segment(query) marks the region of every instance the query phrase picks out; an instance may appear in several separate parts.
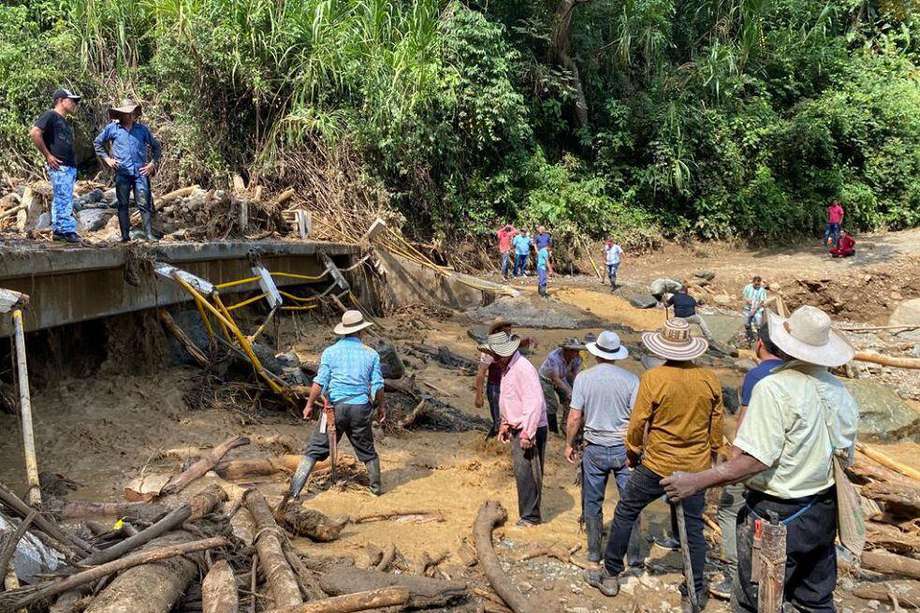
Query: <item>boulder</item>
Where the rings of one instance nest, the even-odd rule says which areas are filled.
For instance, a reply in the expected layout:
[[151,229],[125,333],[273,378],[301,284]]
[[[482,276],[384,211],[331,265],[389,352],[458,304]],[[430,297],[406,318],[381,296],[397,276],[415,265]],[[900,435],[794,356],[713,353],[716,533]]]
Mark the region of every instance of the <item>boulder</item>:
[[637,294],[629,298],[629,302],[634,308],[646,309],[655,307],[658,303],[657,299],[650,294]]
[[36,224],[35,230],[40,231],[47,230],[51,228],[51,220],[50,213],[46,212],[40,215]]
[[713,302],[718,305],[723,306],[727,306],[731,304],[732,300],[730,296],[724,294],[720,294],[713,297]]
[[93,208],[93,206],[103,201],[103,192],[99,189],[94,189],[87,193],[74,199],[73,203],[75,211],[85,208]]
[[80,230],[86,232],[93,232],[104,228],[114,214],[114,211],[108,209],[94,208],[80,210],[76,215]]
[[920,326],[920,298],[914,298],[900,303],[891,315],[889,319],[889,325],[916,325]]
[[740,407],[739,390],[735,387],[724,384],[722,385],[723,404],[727,412],[733,415],[737,413]]
[[381,339],[376,342],[374,349],[379,353],[382,374],[385,379],[400,379],[405,373],[405,368],[399,356],[395,347],[387,341]]
[[894,441],[917,436],[920,432],[920,414],[905,403],[891,387],[867,379],[844,380],[844,383],[859,405],[860,415],[858,437],[863,440]]
[[702,279],[706,281],[711,281],[716,275],[716,273],[711,271],[699,271],[694,274],[695,277]]

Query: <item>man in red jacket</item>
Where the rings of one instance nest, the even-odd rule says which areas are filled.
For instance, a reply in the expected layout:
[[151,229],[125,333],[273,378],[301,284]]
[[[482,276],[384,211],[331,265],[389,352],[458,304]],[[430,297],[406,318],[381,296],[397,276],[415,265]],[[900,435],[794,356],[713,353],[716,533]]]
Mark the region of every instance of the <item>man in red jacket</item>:
[[855,239],[844,230],[840,238],[836,247],[829,250],[832,256],[833,257],[838,258],[849,257],[855,255]]

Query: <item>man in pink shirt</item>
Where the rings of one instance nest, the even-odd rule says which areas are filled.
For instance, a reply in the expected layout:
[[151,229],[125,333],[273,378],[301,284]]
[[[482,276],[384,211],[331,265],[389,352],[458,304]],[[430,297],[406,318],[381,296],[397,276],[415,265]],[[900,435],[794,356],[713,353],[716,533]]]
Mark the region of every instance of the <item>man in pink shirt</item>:
[[[839,240],[841,230],[841,226],[844,216],[844,210],[838,201],[833,201],[827,208],[827,222],[824,234],[824,246],[837,247]],[[833,243],[828,243],[831,238]]]
[[499,250],[501,254],[501,266],[502,276],[507,279],[508,278],[511,265],[511,258],[512,242],[518,231],[512,224],[508,223],[502,229],[498,230],[497,235],[499,243]]
[[493,357],[502,370],[499,404],[501,417],[499,440],[511,443],[513,466],[517,489],[520,520],[516,524],[521,527],[529,527],[542,523],[541,502],[544,458],[547,435],[547,419],[546,408],[537,370],[518,350],[521,342],[520,337],[501,332],[490,335],[480,349]]

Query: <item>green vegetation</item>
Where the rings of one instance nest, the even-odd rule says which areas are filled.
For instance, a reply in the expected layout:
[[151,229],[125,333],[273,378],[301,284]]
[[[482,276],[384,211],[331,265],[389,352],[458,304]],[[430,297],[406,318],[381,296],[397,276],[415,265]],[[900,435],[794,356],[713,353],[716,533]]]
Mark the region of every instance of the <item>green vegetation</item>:
[[[0,6],[0,172],[18,176],[39,171],[25,131],[59,83],[86,95],[78,135],[85,142],[104,121],[106,103],[127,94],[144,100],[146,117],[167,145],[161,184],[223,184],[231,172],[242,170],[268,184],[301,186],[308,195],[331,176],[346,176],[356,186],[339,204],[380,199],[403,214],[415,234],[456,238],[475,235],[508,218],[525,223],[546,222],[562,234],[614,235],[631,244],[649,243],[658,235],[775,240],[818,230],[828,200],[840,197],[850,213],[849,224],[864,229],[920,224],[920,21],[915,0],[493,0],[487,3],[428,0],[13,0]],[[82,153],[92,171],[91,150]]]

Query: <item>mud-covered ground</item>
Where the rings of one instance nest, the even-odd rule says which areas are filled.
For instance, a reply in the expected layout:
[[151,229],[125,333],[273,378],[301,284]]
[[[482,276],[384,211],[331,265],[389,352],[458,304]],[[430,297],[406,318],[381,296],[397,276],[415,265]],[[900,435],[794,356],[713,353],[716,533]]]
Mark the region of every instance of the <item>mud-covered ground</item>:
[[[499,500],[509,512],[511,522],[496,531],[499,555],[518,587],[547,611],[667,611],[679,606],[680,563],[678,556],[645,542],[649,560],[646,572],[630,579],[620,596],[608,600],[582,582],[580,568],[543,556],[520,560],[537,545],[566,550],[585,544],[579,529],[580,491],[574,483],[575,470],[562,456],[563,440],[553,435],[548,442],[543,497],[544,525],[529,529],[514,528],[517,512],[509,448],[485,439],[482,431],[443,432],[417,429],[392,433],[377,432],[377,444],[382,460],[385,495],[376,499],[354,481],[324,490],[311,489],[304,504],[333,516],[399,511],[439,511],[444,521],[424,523],[391,521],[348,525],[337,541],[323,545],[299,540],[298,547],[308,555],[363,557],[368,543],[383,548],[391,542],[408,561],[447,549],[451,555],[439,568],[452,578],[466,578],[481,586],[484,580],[475,568],[465,568],[457,552],[465,539],[471,541],[474,516],[485,499]],[[301,443],[315,425],[298,419],[292,412],[254,412],[246,405],[190,410],[185,401],[201,382],[197,368],[169,366],[151,374],[131,374],[109,364],[101,373],[83,377],[48,378],[33,398],[40,469],[73,481],[73,490],[58,492],[72,500],[119,500],[125,483],[141,474],[179,471],[184,463],[173,454],[163,457],[166,450],[187,447],[208,447],[236,433],[252,436],[253,444],[233,451],[228,458],[269,456]],[[556,309],[578,320],[617,327],[627,347],[639,347],[638,331],[656,328],[664,318],[663,310],[636,310],[593,280],[556,278],[552,296],[541,308]],[[386,330],[400,348],[407,340],[448,348],[473,360],[478,356],[466,330],[476,323],[464,315],[412,308],[394,317],[382,319],[378,332]],[[474,408],[472,392],[473,377],[413,354],[405,361],[420,388],[469,415],[487,417],[488,408]],[[305,315],[282,321],[279,336],[282,348],[292,347],[304,362],[314,362],[331,336],[331,326]],[[0,480],[20,490],[24,480],[16,416],[0,415],[0,425],[9,433],[0,443]],[[600,324],[572,329],[523,328],[516,331],[539,340],[532,359],[537,365],[563,338],[601,332]],[[716,266],[719,257],[678,264],[687,275],[707,267],[726,279],[724,291],[734,290],[751,267],[730,262],[732,274]],[[650,538],[664,533],[667,505],[659,500],[646,511],[643,531]],[[915,441],[881,445],[886,453],[908,464],[919,467],[920,447]],[[253,481],[274,504],[281,496],[286,483],[282,476]],[[742,375],[727,358],[715,364],[725,386],[737,387]],[[649,280],[640,263],[624,262],[622,281],[639,285]],[[837,591],[842,610],[865,611],[870,604],[848,596],[845,580]],[[731,337],[738,320],[730,315],[714,315],[712,320],[723,338]],[[718,539],[709,529],[711,572],[717,579]],[[609,521],[618,496],[611,483],[604,515]],[[638,374],[643,368],[634,355],[622,365]],[[726,604],[712,599],[706,611],[726,611]],[[476,599],[458,610],[476,610]],[[735,420],[727,419],[727,434],[731,436]],[[340,451],[350,453],[350,446],[344,442]],[[873,314],[864,321],[874,321],[883,315]],[[764,255],[771,263],[778,255]]]

